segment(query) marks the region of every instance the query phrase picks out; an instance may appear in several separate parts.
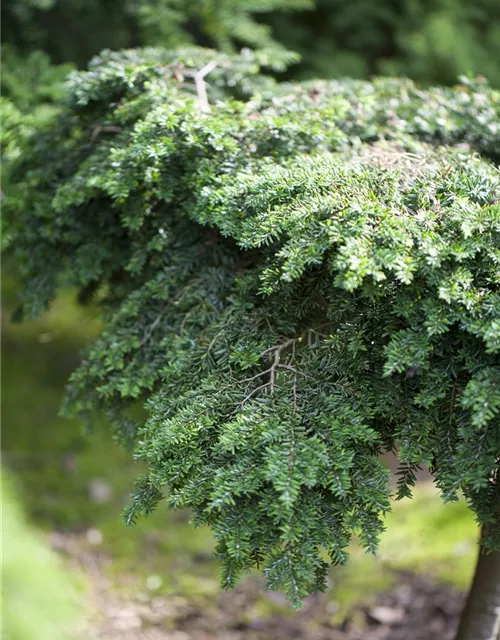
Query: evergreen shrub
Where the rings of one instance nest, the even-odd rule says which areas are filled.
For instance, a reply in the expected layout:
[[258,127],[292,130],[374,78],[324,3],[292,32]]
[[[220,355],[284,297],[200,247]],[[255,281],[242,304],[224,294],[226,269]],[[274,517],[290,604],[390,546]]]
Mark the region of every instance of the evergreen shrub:
[[[280,84],[264,74],[273,61],[256,53],[233,57],[202,50],[182,51],[143,50],[101,54],[87,70],[70,76],[69,96],[57,119],[24,141],[22,154],[12,163],[6,217],[11,249],[23,274],[26,289],[17,318],[43,313],[61,286],[78,286],[81,300],[92,298],[102,304],[106,327],[70,380],[64,410],[91,423],[96,413],[104,412],[113,424],[117,438],[148,466],[148,475],[139,479],[125,517],[129,524],[165,499],[171,507],[190,507],[195,524],[208,524],[214,532],[226,587],[234,585],[242,572],[259,565],[270,589],[283,589],[296,607],[307,594],[325,588],[327,567],[348,560],[347,546],[354,534],[368,551],[375,551],[390,503],[388,472],[380,460],[380,453],[396,450],[401,463],[398,497],[410,496],[417,465],[428,464],[446,501],[463,495],[485,529],[484,546],[500,548],[499,492],[500,488],[500,94],[482,81],[465,81],[455,87],[421,90],[409,80],[333,81]],[[134,406],[145,401],[147,420],[136,421]]]

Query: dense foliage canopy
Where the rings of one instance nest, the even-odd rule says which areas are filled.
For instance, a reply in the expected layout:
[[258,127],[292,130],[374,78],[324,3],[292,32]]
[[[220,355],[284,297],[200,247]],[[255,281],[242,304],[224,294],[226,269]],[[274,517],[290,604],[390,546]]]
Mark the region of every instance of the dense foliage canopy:
[[[500,401],[500,94],[481,81],[467,82],[453,88],[422,90],[407,80],[337,81],[279,84],[262,72],[276,60],[253,54],[232,57],[198,49],[174,53],[154,49],[101,54],[86,71],[71,75],[69,96],[58,118],[24,142],[23,152],[11,163],[6,207],[10,248],[23,272],[26,289],[18,316],[41,314],[62,285],[78,286],[82,300],[93,298],[105,308],[105,328],[71,379],[64,409],[91,422],[96,412],[106,412],[120,440],[148,465],[148,475],[140,480],[127,512],[127,522],[154,508],[164,495],[171,506],[192,508],[196,523],[209,523],[216,537],[225,586],[234,585],[242,571],[261,565],[270,589],[283,589],[296,606],[307,593],[324,588],[327,565],[347,561],[346,547],[354,533],[368,550],[375,551],[389,502],[388,473],[378,456],[395,449],[401,461],[399,497],[410,495],[417,464],[429,464],[446,501],[462,492],[486,530],[485,545],[499,549]],[[146,398],[147,420],[137,421],[136,404]]]

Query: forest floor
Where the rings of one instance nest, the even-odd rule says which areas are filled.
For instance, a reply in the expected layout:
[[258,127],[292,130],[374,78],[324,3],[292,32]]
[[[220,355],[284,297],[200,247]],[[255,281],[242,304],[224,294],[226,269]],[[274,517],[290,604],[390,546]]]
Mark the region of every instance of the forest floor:
[[61,418],[58,412],[67,376],[79,363],[79,351],[99,331],[95,310],[78,308],[70,292],[60,297],[42,319],[17,325],[8,322],[15,303],[16,285],[4,268],[2,300],[2,444],[4,465],[35,531],[56,550],[79,583],[79,621],[75,637],[81,640],[100,638],[108,640],[259,640],[286,639],[323,640],[451,640],[464,593],[471,576],[476,552],[476,528],[472,516],[463,501],[443,505],[430,481],[417,486],[413,500],[394,503],[377,557],[368,556],[354,543],[349,565],[332,570],[328,592],[307,598],[301,611],[292,611],[281,594],[265,591],[259,575],[250,575],[234,591],[220,592],[211,534],[206,528],[192,528],[188,512],[171,512],[161,505],[154,514],[130,528],[122,524],[120,515],[140,468],[115,443],[106,424],[97,424],[94,433],[83,433],[79,423]]
[[[110,560],[102,553],[88,547],[88,539],[76,535],[52,534],[52,546],[65,556],[67,564],[85,573],[88,580],[84,611],[73,635],[82,640],[98,639],[110,640],[280,640],[453,640],[464,598],[463,594],[452,587],[409,572],[394,571],[394,586],[365,602],[354,604],[343,617],[341,622],[335,621],[336,603],[329,597],[319,594],[306,599],[303,609],[298,612],[265,612],[258,606],[263,586],[259,578],[245,579],[233,592],[224,592],[209,601],[155,593],[157,586],[151,578],[146,585],[140,583],[134,574],[122,574],[118,585],[107,577],[106,566]],[[286,603],[280,593],[268,593],[263,596],[286,609]]]

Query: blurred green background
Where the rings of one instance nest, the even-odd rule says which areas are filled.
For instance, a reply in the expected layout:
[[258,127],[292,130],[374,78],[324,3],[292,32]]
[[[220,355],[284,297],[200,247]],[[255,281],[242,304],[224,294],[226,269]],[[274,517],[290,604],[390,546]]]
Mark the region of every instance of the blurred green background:
[[291,71],[290,75],[332,77],[345,75],[363,77],[375,74],[407,75],[423,82],[451,84],[459,73],[481,73],[497,86],[500,82],[500,4],[494,0],[377,0],[220,0],[19,0],[2,3],[3,34],[5,43],[15,47],[23,55],[29,51],[42,50],[57,64],[71,62],[80,66],[103,48],[119,49],[154,44],[170,47],[191,43],[227,49],[243,46],[272,47],[278,42],[302,54],[304,62]]
[[[71,630],[79,637],[93,637],[88,629],[98,628],[108,639],[158,616],[162,624],[175,628],[177,618],[199,611],[216,621],[223,610],[236,626],[249,618],[294,615],[279,596],[261,593],[259,578],[250,577],[239,592],[220,597],[210,532],[190,526],[188,513],[170,513],[163,507],[131,529],[122,524],[120,515],[137,472],[129,456],[116,446],[105,424],[96,425],[94,433],[84,433],[79,424],[57,416],[67,376],[79,362],[79,351],[100,331],[97,310],[78,306],[73,291],[64,292],[42,319],[18,325],[9,321],[17,304],[18,284],[12,268],[4,259],[2,298],[2,408],[4,484],[3,493],[3,559],[4,637],[10,640],[59,640]],[[57,101],[64,93],[64,78],[72,68],[85,66],[90,57],[103,49],[153,45],[176,47],[191,43],[234,51],[244,46],[274,50],[289,48],[301,54],[302,61],[288,69],[283,78],[407,75],[423,83],[453,84],[459,74],[484,74],[493,85],[500,86],[500,3],[496,0],[349,0],[197,0],[13,0],[2,3],[3,37],[2,49],[3,149],[6,160],[17,152],[16,137],[53,113]],[[320,617],[340,619],[353,603],[369,599],[396,580],[395,570],[412,570],[466,588],[475,557],[476,526],[464,503],[442,504],[431,483],[418,487],[414,500],[396,504],[377,558],[366,557],[353,545],[353,563],[332,573],[332,588],[320,601]],[[170,613],[157,613],[168,605]]]

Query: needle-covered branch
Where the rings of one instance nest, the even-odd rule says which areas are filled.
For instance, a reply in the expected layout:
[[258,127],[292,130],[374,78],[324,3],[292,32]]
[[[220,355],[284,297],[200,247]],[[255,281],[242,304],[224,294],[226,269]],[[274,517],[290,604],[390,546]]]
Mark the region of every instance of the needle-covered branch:
[[[89,291],[105,310],[105,329],[69,382],[66,410],[91,420],[94,411],[105,411],[123,439],[150,470],[136,491],[128,519],[154,508],[165,492],[171,506],[192,508],[194,521],[212,526],[226,586],[234,585],[241,573],[259,564],[272,588],[283,588],[296,606],[307,593],[324,588],[327,565],[347,561],[346,547],[354,533],[368,550],[375,551],[390,497],[387,472],[380,461],[380,453],[397,449],[402,465],[399,495],[410,495],[417,465],[429,464],[445,499],[454,500],[461,491],[481,523],[488,523],[484,546],[499,549],[500,367],[500,96],[482,82],[466,82],[452,89],[418,89],[409,81],[385,79],[369,83],[344,81],[281,85],[261,73],[256,56],[226,57],[199,50],[178,55],[154,50],[104,55],[72,78],[69,96],[58,120],[26,142],[8,183],[18,181],[5,206],[11,248],[25,277],[24,314],[43,312],[62,284]],[[200,113],[199,96],[183,79],[207,67],[212,71],[204,89],[213,108]],[[138,398],[146,402],[148,417],[144,424],[131,424],[129,408]]]

